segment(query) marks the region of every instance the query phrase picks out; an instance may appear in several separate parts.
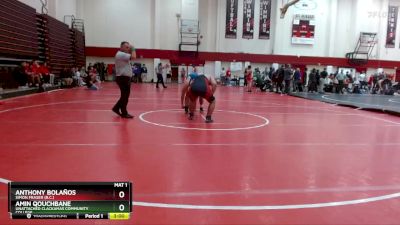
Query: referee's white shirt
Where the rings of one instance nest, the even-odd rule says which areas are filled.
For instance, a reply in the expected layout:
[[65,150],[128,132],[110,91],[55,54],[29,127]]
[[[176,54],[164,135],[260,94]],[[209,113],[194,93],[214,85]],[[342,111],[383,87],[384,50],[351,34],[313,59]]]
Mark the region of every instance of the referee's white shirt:
[[115,61],[116,76],[123,76],[132,77],[133,75],[132,68],[130,64],[131,54],[126,53],[121,51],[116,52]]

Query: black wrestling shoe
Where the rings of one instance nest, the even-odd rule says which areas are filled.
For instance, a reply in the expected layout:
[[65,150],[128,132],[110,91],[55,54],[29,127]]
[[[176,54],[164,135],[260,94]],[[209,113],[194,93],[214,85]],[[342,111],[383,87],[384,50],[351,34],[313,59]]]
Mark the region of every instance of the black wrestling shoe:
[[193,120],[194,118],[194,114],[193,113],[189,113],[189,117],[188,118],[189,120]]
[[200,112],[204,112],[204,111],[203,107],[200,107]]
[[189,112],[189,107],[187,106],[184,107],[185,113],[186,114],[190,113]]
[[207,116],[206,119],[206,121],[204,122],[209,123],[213,123],[214,122],[211,117],[212,116]]
[[113,108],[112,111],[119,116],[123,116],[122,115],[119,110],[120,109]]
[[129,114],[124,114],[126,115],[121,115],[122,118],[127,119],[132,119],[135,117]]

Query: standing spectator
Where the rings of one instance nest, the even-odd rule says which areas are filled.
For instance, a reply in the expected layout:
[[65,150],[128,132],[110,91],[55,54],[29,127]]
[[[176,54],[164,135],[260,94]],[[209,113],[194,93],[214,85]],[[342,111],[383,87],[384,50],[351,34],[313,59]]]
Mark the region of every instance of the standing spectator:
[[93,67],[92,63],[89,63],[88,68],[87,66],[87,71],[88,71]]
[[239,83],[240,85],[240,80],[243,79],[244,81],[244,85],[246,88],[247,84],[247,78],[246,80],[247,74],[247,68],[245,68],[243,78],[239,77]]
[[162,63],[159,63],[156,69],[157,79],[156,87],[158,90],[159,86],[159,83],[161,83],[165,89],[166,88],[167,88],[164,83],[163,74],[163,68]]
[[226,79],[226,85],[229,86],[231,85],[231,78],[232,74],[230,68],[228,68],[226,72],[226,77],[225,75]]
[[274,87],[276,82],[275,83],[274,76],[275,72],[275,68],[271,67],[270,66],[270,70],[268,72],[268,77],[271,82],[270,88],[270,92],[273,92]]
[[308,92],[315,93],[313,92],[317,92],[317,73],[315,69],[313,69],[309,75],[308,82],[309,82],[308,85]]
[[183,66],[180,72],[180,75],[181,83],[185,83],[186,77],[186,71],[184,67]]
[[336,78],[338,81],[338,92],[342,94],[344,93],[343,91],[344,85],[345,75],[343,70],[341,70],[340,73],[337,74]]
[[283,89],[284,73],[284,65],[280,65],[282,66],[276,71],[277,75],[276,73],[276,80],[277,78],[276,82],[277,84],[276,93],[278,93],[278,92],[282,94],[283,93]]
[[226,84],[226,80],[225,82],[226,78],[226,72],[225,68],[222,68],[221,72],[220,73],[221,84],[224,85]]
[[141,70],[141,78],[142,82],[147,82],[147,75],[148,71],[146,66],[147,65],[143,64]]
[[360,87],[362,89],[363,89],[368,86],[368,83],[366,77],[365,71],[361,71],[363,72],[359,75]]
[[168,64],[167,63],[165,67],[166,73],[166,79],[167,83],[171,83],[172,81],[172,73],[171,66]]
[[248,89],[247,91],[250,92],[252,92],[253,75],[253,74],[251,65],[249,65],[246,71],[245,81],[246,81]]
[[324,93],[324,90],[326,82],[325,82],[328,77],[327,69],[325,67],[324,69],[321,73],[319,83],[319,93]]
[[297,68],[294,73],[294,84],[293,86],[294,92],[302,92],[301,74],[300,68]]
[[132,68],[133,72],[133,82],[135,83],[139,83],[143,82],[141,80],[142,69],[141,68],[141,64],[139,64],[135,63],[135,65],[134,63]]
[[292,71],[289,64],[286,64],[284,71],[285,90],[284,92],[285,94],[289,94],[290,93],[290,89],[292,77]]

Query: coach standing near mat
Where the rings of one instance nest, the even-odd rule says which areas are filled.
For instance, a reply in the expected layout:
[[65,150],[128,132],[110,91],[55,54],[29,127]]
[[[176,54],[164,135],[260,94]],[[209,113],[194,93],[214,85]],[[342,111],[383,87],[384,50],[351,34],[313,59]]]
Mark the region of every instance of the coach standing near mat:
[[127,42],[121,42],[120,48],[115,57],[116,81],[120,89],[121,94],[120,98],[112,110],[114,112],[123,118],[130,119],[134,117],[127,112],[127,106],[129,99],[131,87],[131,79],[133,75],[132,70],[130,63],[131,60],[136,59],[136,52],[134,47]]

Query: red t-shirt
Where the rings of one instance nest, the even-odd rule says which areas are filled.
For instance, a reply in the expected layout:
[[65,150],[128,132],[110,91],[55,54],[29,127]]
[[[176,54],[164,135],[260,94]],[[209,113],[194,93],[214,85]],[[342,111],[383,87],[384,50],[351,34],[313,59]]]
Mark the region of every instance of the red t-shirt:
[[32,72],[29,65],[26,65],[24,68],[25,73],[28,74]]
[[40,67],[36,65],[32,65],[31,68],[31,72],[35,75],[39,74],[40,72]]
[[44,74],[46,75],[50,73],[49,70],[50,69],[46,66],[41,66],[39,70],[39,73]]
[[231,71],[229,69],[226,73],[226,77],[231,77]]

